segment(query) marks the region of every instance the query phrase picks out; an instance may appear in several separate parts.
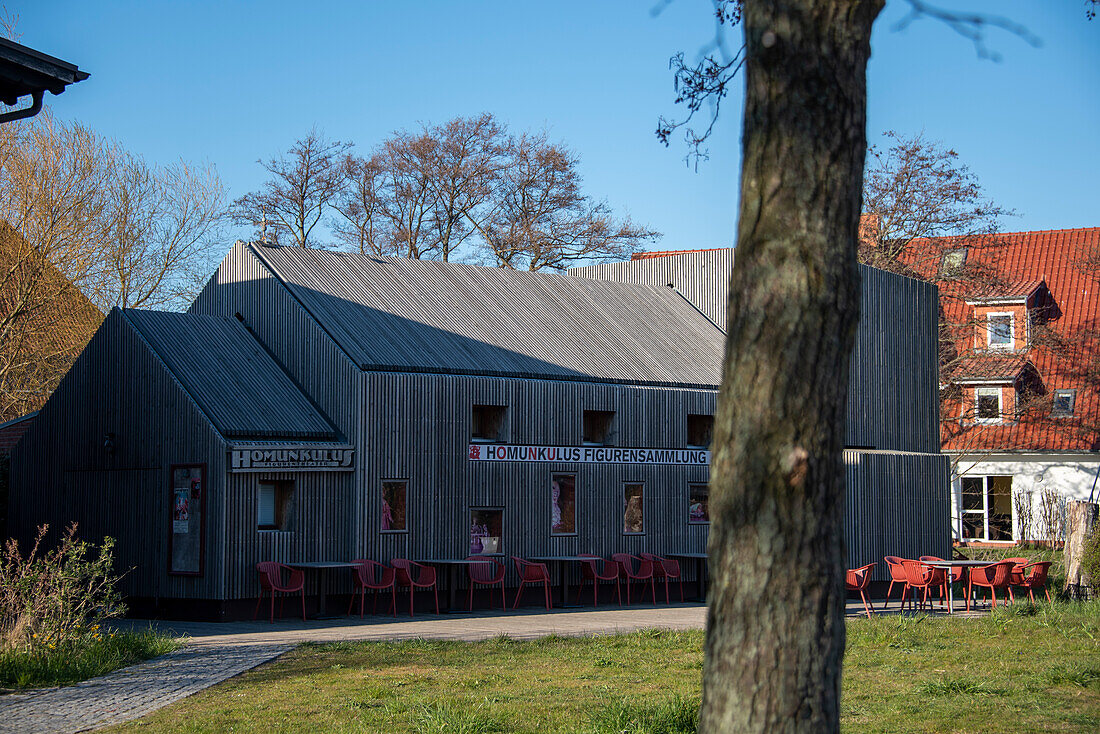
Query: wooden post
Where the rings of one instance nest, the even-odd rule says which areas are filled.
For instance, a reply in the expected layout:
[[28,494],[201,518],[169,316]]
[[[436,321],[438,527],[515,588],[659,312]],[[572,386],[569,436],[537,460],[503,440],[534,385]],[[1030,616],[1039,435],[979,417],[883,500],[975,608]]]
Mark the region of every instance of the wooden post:
[[1064,591],[1070,598],[1084,600],[1096,595],[1096,580],[1091,579],[1081,566],[1081,562],[1085,543],[1091,533],[1097,530],[1097,522],[1100,505],[1081,501],[1070,501],[1067,510],[1067,530],[1065,548],[1066,579]]

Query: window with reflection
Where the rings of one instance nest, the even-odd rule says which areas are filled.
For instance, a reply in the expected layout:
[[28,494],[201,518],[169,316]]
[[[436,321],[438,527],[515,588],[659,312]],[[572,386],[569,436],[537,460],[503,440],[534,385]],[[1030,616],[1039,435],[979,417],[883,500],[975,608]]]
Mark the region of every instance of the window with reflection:
[[689,484],[689,504],[688,519],[689,523],[698,524],[702,524],[709,523],[709,484]]
[[623,534],[639,534],[644,532],[644,485],[640,483],[626,483],[624,487],[624,513]]
[[503,508],[495,507],[482,507],[480,508],[471,508],[470,517],[470,546],[469,551],[471,555],[502,553],[501,547],[503,516]]
[[571,474],[552,474],[551,479],[551,533],[555,535],[570,535],[576,533],[576,476]]
[[385,480],[382,484],[382,497],[381,530],[385,532],[402,532],[407,530],[406,521],[406,504],[407,480]]

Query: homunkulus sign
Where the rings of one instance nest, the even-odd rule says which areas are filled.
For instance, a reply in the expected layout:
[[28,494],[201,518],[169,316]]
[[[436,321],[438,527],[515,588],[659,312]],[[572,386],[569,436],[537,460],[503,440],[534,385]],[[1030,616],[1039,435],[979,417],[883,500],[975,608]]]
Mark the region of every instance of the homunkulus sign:
[[469,444],[468,458],[472,461],[540,462],[593,463],[600,464],[659,464],[704,466],[709,464],[710,452],[702,449],[675,449],[584,447],[523,446],[499,444]]

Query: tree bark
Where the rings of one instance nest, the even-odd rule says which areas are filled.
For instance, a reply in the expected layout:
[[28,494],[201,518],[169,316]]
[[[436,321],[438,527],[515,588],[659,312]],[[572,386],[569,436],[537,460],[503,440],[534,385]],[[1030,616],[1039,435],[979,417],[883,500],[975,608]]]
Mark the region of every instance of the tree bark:
[[1067,528],[1064,552],[1066,568],[1066,579],[1063,591],[1072,599],[1085,600],[1097,595],[1095,590],[1097,583],[1082,567],[1082,557],[1085,544],[1091,534],[1096,531],[1100,507],[1095,503],[1073,501],[1068,503],[1067,512]]
[[709,556],[713,575],[705,653],[700,732],[838,731],[839,693],[845,639],[844,616],[843,463],[848,365],[858,323],[860,290],[856,254],[865,151],[866,66],[872,24],[882,6],[882,0],[746,0],[743,21],[746,44],[746,88],[740,221],[730,294],[728,334],[712,464]]

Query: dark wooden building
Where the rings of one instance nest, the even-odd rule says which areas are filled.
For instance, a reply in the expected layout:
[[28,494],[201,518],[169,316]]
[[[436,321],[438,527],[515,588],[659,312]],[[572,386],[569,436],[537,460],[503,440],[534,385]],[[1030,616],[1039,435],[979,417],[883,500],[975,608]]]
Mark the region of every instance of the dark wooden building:
[[[255,562],[409,558],[461,558],[473,552],[523,556],[706,549],[709,443],[724,340],[724,291],[733,259],[729,250],[548,274],[237,243],[187,314],[112,311],[13,455],[12,525],[26,536],[36,524],[80,521],[84,537],[115,536],[127,591],[139,608],[154,603],[163,614],[238,615],[258,593]],[[935,288],[900,277],[864,269],[864,316],[853,366],[848,434],[849,542],[852,563],[881,559],[882,554],[947,553],[947,461],[938,454]]]

